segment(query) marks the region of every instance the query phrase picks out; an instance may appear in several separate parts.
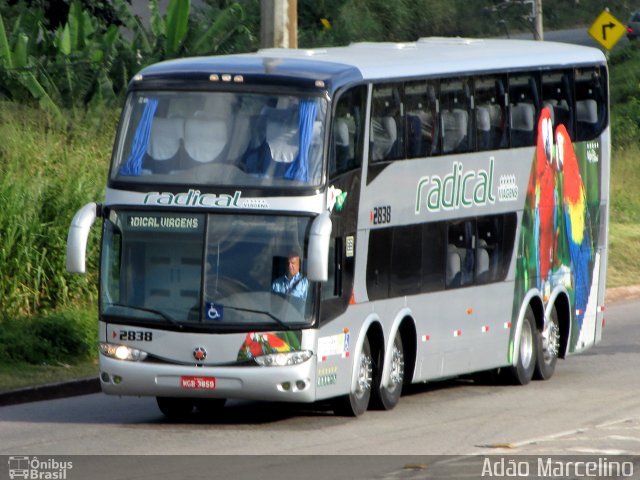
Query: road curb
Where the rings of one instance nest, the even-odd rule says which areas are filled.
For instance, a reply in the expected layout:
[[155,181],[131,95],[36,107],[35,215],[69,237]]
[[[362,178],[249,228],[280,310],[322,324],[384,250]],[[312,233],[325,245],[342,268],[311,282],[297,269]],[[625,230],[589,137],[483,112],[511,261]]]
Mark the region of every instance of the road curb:
[[100,381],[98,377],[94,377],[59,383],[43,385],[4,392],[0,392],[0,406],[4,406],[36,401],[49,400],[96,393],[101,391]]
[[[30,387],[6,392],[0,392],[0,406],[4,406],[30,402],[55,399],[96,393],[101,391],[100,381],[98,377],[94,377],[67,382]],[[615,288],[610,288],[606,290],[606,302],[615,302],[640,298],[640,285],[634,285]]]

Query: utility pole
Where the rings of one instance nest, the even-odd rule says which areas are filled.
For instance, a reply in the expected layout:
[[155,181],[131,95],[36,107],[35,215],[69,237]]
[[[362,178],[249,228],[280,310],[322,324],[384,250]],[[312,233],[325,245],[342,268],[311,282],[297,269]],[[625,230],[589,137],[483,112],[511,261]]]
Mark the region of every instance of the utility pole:
[[535,40],[544,41],[543,26],[542,0],[534,0],[533,5],[534,37]]
[[297,48],[297,0],[261,0],[261,48],[279,47],[282,48]]

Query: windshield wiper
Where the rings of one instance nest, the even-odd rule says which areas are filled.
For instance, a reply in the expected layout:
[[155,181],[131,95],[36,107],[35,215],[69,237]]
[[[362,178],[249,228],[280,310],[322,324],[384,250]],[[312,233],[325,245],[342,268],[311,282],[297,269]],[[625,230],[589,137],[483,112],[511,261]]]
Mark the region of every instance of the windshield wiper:
[[261,314],[266,315],[279,325],[284,328],[288,330],[293,329],[293,325],[287,323],[283,321],[269,312],[260,310],[251,309],[240,307],[230,306],[225,304],[224,307],[226,309],[230,309],[243,312]]
[[164,312],[157,310],[149,308],[129,305],[117,303],[110,303],[106,305],[108,306],[119,307],[124,308],[151,313],[159,316],[167,322],[175,326],[182,328],[182,326],[173,318]]

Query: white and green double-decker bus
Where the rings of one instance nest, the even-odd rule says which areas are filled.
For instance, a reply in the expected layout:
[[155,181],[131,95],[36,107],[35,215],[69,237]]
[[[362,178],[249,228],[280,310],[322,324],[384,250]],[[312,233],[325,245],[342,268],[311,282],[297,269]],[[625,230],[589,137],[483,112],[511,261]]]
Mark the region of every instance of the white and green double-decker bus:
[[251,54],[174,60],[146,67],[132,79],[116,138],[104,202],[83,207],[72,221],[68,245],[68,270],[84,272],[86,237],[96,218],[102,219],[99,322],[100,378],[105,394],[155,396],[163,413],[172,416],[220,408],[228,398],[296,402],[333,401],[336,412],[359,416],[371,406],[391,409],[399,402],[403,384],[431,381],[474,372],[500,372],[520,384],[552,376],[557,359],[588,348],[601,338],[606,264],[610,148],[607,65],[600,50],[547,42],[427,38],[409,43],[359,43],[345,47],[309,50],[270,49]]

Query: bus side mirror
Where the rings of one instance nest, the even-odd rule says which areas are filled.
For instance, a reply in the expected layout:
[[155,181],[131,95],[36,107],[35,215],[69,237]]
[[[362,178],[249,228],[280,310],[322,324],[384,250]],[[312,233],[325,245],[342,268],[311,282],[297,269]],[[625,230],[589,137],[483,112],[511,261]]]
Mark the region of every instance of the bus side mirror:
[[85,273],[86,250],[88,237],[91,227],[97,218],[99,206],[95,203],[91,202],[82,207],[73,217],[68,233],[67,244],[66,269],[71,273]]
[[332,226],[329,211],[325,211],[315,218],[311,226],[308,249],[307,270],[307,276],[310,281],[324,282],[328,280],[329,248]]

